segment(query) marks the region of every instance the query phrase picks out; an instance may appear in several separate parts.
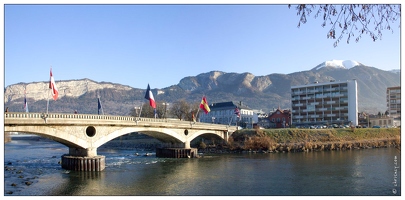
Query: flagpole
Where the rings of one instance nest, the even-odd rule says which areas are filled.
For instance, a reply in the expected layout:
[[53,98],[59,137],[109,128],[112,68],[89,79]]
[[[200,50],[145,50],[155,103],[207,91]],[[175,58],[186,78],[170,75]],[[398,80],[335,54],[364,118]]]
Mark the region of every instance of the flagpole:
[[[48,114],[49,100],[49,95],[47,95],[47,106],[46,113]],[[49,90],[49,86],[51,79],[48,84],[48,88]],[[52,66],[50,66],[50,70],[52,70]],[[52,91],[48,92],[51,93],[51,92]]]
[[98,97],[98,101],[99,101],[102,113],[103,116],[104,114],[103,107],[101,102],[100,97]]
[[[197,116],[198,118],[199,111],[201,108],[200,109],[201,102],[201,100],[199,105],[198,103],[198,109],[195,117],[196,119],[197,122]],[[204,94],[204,96],[205,96],[205,95]]]
[[197,112],[195,116],[197,122],[197,120],[198,115],[200,108],[199,106]]
[[[49,100],[49,95],[47,95],[47,106],[46,113],[48,114]],[[51,92],[52,91],[48,92],[51,93]],[[49,89],[49,86],[48,87]]]
[[47,106],[46,113],[48,114],[49,100],[49,94],[48,97],[47,102]]
[[25,85],[24,94],[24,110],[25,112],[29,112],[28,109],[28,103],[26,97],[26,87]]
[[100,99],[101,111],[102,109],[102,115],[104,115],[103,107]]
[[26,85],[24,88],[24,102],[23,111],[27,110],[26,109],[25,106],[26,108]]
[[140,108],[139,117],[137,118],[140,118],[142,110],[143,104],[142,106],[142,102]]

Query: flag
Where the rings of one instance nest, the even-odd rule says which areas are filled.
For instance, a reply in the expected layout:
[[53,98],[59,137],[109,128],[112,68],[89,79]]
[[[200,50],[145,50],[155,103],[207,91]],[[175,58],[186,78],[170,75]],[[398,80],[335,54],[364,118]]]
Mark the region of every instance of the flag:
[[155,109],[156,109],[156,103],[154,99],[152,91],[151,92],[150,87],[148,83],[147,90],[145,95],[145,99],[149,100],[150,106]]
[[50,74],[50,80],[49,87],[51,90],[53,99],[56,100],[57,100],[58,96],[58,91],[56,86],[55,83],[52,73],[52,69],[51,67]]
[[238,116],[236,117],[240,117],[240,113],[238,107],[235,107],[234,113]]
[[196,122],[196,119],[194,113],[192,113],[192,118],[193,122]]
[[207,101],[205,95],[202,99],[201,103],[200,104],[200,108],[203,109],[206,114],[211,111],[210,110],[210,109]]
[[100,113],[100,109],[103,107],[101,105],[100,98],[98,98],[98,116]]
[[25,112],[29,112],[28,109],[28,104],[26,99],[26,95],[24,98],[24,108]]

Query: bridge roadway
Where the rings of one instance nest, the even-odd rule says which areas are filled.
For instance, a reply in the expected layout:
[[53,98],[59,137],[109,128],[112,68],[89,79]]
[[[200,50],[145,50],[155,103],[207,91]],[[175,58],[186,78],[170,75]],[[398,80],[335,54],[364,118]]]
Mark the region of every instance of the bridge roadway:
[[[180,143],[184,144],[184,149],[190,149],[190,142],[197,137],[203,135],[208,134],[215,135],[227,141],[230,134],[237,130],[237,127],[224,125],[185,121],[175,119],[143,118],[127,116],[96,115],[86,114],[46,113],[32,113],[6,112],[4,120],[4,128],[5,132],[18,132],[34,134],[54,140],[69,147],[69,154],[63,156],[66,158],[100,158],[97,154],[97,148],[115,138],[134,132],[142,133],[153,137],[163,142],[168,143],[176,144]],[[62,168],[64,162],[62,158]],[[104,169],[104,166],[99,166],[103,169],[97,171]]]

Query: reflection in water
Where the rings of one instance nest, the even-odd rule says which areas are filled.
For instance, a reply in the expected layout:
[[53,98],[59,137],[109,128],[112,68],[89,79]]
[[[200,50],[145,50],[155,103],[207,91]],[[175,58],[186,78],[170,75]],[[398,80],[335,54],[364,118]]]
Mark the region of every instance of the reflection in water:
[[102,172],[78,172],[66,170],[62,176],[64,176],[63,180],[65,180],[64,182],[57,187],[52,190],[48,195],[52,196],[55,195],[64,195],[68,196],[85,194],[91,192],[92,194],[96,194],[100,193],[99,188],[100,190],[99,184],[100,180],[103,180],[105,174]]
[[[23,195],[102,196],[152,196],[168,195],[173,196],[182,195],[211,195],[222,196],[247,195],[251,196],[262,195],[393,195],[392,190],[397,189],[396,195],[400,195],[400,178],[398,179],[397,188],[392,184],[394,177],[394,156],[396,156],[400,165],[400,152],[393,148],[297,153],[243,154],[229,154],[206,156],[196,159],[181,159],[159,158],[153,156],[137,156],[134,150],[118,150],[104,149],[98,154],[106,156],[106,169],[101,172],[78,172],[62,170],[56,163],[65,150],[63,147],[50,143],[43,142],[32,146],[21,143],[23,149],[18,142],[5,145],[5,163],[12,162],[14,167],[26,169],[27,176],[38,176],[35,183],[28,187],[21,187],[18,191],[14,188],[7,186],[5,190],[14,190],[12,196]],[[16,181],[12,174],[7,172],[4,184],[11,185],[10,181]],[[35,154],[26,155],[26,152],[35,149]],[[40,169],[44,172],[40,175],[34,174]],[[36,166],[36,169],[31,171],[26,168]],[[400,167],[397,172],[400,177]],[[144,155],[145,151],[138,154]]]

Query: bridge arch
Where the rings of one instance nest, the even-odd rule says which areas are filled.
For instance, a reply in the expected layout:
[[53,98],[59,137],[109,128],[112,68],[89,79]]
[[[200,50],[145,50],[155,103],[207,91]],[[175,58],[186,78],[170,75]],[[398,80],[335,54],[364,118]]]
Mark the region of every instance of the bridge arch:
[[[178,134],[175,130],[167,129],[163,128],[159,129],[147,127],[125,127],[127,128],[123,128],[116,130],[115,130],[105,136],[94,142],[94,147],[98,148],[99,147],[104,144],[114,139],[119,137],[130,133],[135,132],[141,133],[155,138],[163,142],[181,143],[185,143],[185,139]],[[160,134],[163,133],[165,134]]]
[[[12,127],[8,128],[3,132],[16,132],[32,134],[47,138],[60,143],[68,147],[81,148],[85,149],[88,148],[88,141],[84,138],[77,137],[77,135],[72,135],[74,134],[69,135],[69,137],[64,137],[66,131],[62,130],[53,128],[54,127],[43,126],[37,127],[39,126],[19,126],[17,127]],[[76,127],[76,129],[82,129],[85,127]],[[12,130],[8,129],[12,128]]]
[[216,136],[225,140],[227,140],[227,138],[223,136],[225,135],[224,132],[221,132],[213,130],[199,130],[197,131],[187,139],[189,139],[189,141],[191,141],[200,136],[205,135],[216,135]]
[[[95,126],[96,132],[94,139],[86,134],[86,129],[90,126],[72,126],[67,129],[65,128],[60,128],[52,126],[16,126],[14,127],[7,127],[6,132],[17,132],[28,133],[38,135],[55,141],[65,145],[65,146],[69,147],[85,149],[92,148],[97,148],[110,141],[121,136],[134,132],[138,132],[152,137],[167,143],[187,143],[202,135],[211,134],[226,140],[226,137],[222,131],[208,130],[178,129],[159,128],[151,127],[127,127]],[[185,130],[188,130],[188,135],[183,134]]]

